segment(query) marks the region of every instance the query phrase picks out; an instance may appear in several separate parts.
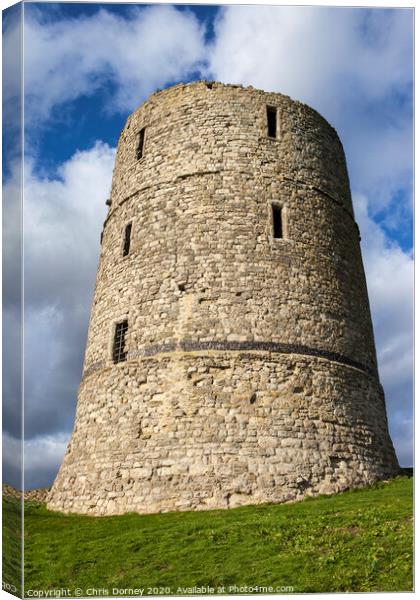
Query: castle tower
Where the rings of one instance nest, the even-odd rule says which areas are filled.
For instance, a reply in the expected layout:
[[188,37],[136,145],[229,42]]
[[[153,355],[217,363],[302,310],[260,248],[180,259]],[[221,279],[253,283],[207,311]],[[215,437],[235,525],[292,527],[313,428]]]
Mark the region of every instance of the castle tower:
[[316,111],[283,95],[218,83],[194,82],[155,93],[128,119],[119,140],[109,208],[105,223],[74,432],[48,500],[50,510],[98,514],[218,508],[302,498],[306,494],[330,493],[396,475],[399,467],[388,431],[383,391],[379,382],[368,298],[343,149],[335,131]]

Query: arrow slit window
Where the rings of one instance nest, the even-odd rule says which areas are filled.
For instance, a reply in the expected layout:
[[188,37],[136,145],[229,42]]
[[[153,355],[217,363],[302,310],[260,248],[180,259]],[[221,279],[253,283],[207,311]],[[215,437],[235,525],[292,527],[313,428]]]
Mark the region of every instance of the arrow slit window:
[[116,323],[115,328],[113,347],[113,362],[118,363],[127,360],[127,352],[125,348],[126,340],[126,335],[128,328],[128,320],[121,321],[123,322]]
[[267,133],[268,137],[272,138],[276,138],[277,136],[277,110],[275,107],[267,106]]
[[136,156],[138,160],[142,158],[143,156],[144,149],[145,133],[145,127],[144,127],[139,131],[138,136],[138,143],[136,152]]
[[285,212],[283,207],[279,204],[272,204],[272,233],[274,239],[281,239],[285,237]]
[[132,223],[128,223],[125,228],[124,230],[123,249],[123,256],[127,256],[129,253],[131,241]]

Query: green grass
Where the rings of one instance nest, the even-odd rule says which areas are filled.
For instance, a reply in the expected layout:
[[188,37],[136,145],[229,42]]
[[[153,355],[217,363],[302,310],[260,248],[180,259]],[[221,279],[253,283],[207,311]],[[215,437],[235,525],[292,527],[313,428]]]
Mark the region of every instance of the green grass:
[[3,545],[2,557],[3,575],[3,588],[12,593],[16,593],[20,594],[21,588],[22,554],[22,519],[21,500],[4,496],[3,501],[2,543]]
[[398,477],[389,483],[383,482],[372,487],[285,505],[260,505],[228,510],[147,515],[130,514],[113,517],[66,516],[48,511],[43,505],[31,503],[25,513],[25,589],[80,588],[86,593],[87,588],[105,589],[110,596],[113,588],[145,588],[144,596],[150,588],[169,588],[171,593],[180,593],[179,587],[209,586],[217,589],[225,585],[224,593],[231,593],[230,586],[292,586],[294,592],[375,591],[412,591],[412,478]]

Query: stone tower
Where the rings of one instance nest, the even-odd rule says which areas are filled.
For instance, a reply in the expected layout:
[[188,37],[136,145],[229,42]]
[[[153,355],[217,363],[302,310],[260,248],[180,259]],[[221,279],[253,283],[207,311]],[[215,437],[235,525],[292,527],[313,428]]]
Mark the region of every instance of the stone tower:
[[237,86],[199,81],[157,92],[129,117],[119,139],[109,207],[101,239],[102,244],[74,432],[48,500],[50,510],[98,514],[219,508],[303,498],[305,494],[330,493],[396,475],[399,465],[389,436],[383,392],[378,377],[374,340],[357,226],[354,217],[343,148],[335,131],[316,111],[283,95]]

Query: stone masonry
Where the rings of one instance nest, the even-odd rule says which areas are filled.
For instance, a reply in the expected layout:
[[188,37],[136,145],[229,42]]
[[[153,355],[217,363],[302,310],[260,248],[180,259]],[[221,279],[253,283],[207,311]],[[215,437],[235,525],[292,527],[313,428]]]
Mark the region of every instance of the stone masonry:
[[[220,508],[267,502],[282,502],[367,484],[398,473],[398,465],[388,430],[383,392],[378,377],[376,355],[357,224],[354,218],[344,153],[336,131],[314,110],[283,95],[239,86],[199,81],[155,93],[128,119],[119,140],[108,213],[101,238],[101,252],[76,415],[76,425],[63,462],[47,501],[49,509],[98,515]],[[118,326],[125,324],[116,361]]]

